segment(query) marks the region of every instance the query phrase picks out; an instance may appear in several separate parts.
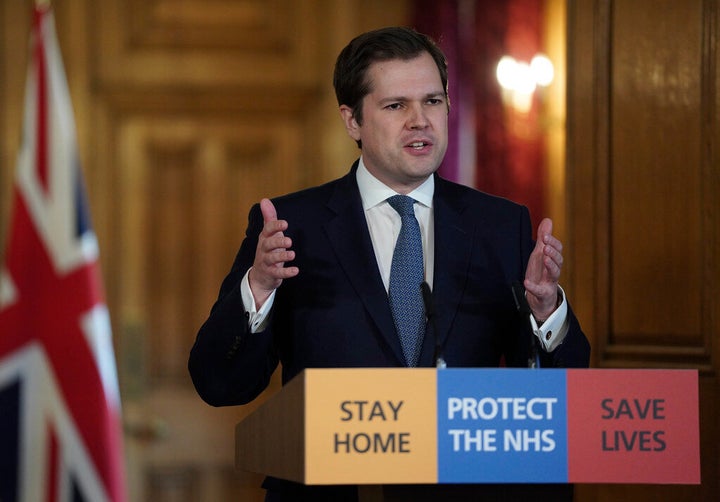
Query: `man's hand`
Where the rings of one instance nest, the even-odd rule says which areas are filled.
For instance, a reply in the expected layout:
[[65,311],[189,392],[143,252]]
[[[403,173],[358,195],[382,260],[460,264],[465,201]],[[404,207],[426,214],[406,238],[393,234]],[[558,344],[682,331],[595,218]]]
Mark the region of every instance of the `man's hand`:
[[292,245],[292,240],[282,234],[288,227],[287,221],[277,219],[277,212],[271,201],[265,198],[261,200],[260,206],[264,222],[264,226],[259,235],[254,263],[248,277],[250,287],[254,297],[257,310],[262,306],[273,291],[278,288],[284,279],[296,276],[299,272],[298,267],[285,267],[285,262],[292,261],[295,257],[295,252],[289,249]]
[[558,282],[563,262],[562,249],[562,243],[552,235],[552,220],[545,218],[539,225],[536,245],[530,256],[524,282],[528,303],[536,320],[543,322],[554,312],[558,305]]

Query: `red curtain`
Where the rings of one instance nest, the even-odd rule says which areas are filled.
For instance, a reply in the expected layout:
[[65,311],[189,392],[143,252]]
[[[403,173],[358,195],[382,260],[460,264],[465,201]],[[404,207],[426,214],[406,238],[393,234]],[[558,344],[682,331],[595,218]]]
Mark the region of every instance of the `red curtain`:
[[471,185],[481,190],[508,198],[528,206],[535,226],[545,215],[545,195],[546,180],[542,139],[537,101],[527,113],[518,112],[503,104],[501,91],[496,76],[496,66],[502,55],[510,55],[519,60],[528,62],[541,48],[542,0],[415,0],[412,6],[414,27],[436,39],[448,57],[451,107],[450,122],[450,142],[446,159],[439,171],[445,177]]

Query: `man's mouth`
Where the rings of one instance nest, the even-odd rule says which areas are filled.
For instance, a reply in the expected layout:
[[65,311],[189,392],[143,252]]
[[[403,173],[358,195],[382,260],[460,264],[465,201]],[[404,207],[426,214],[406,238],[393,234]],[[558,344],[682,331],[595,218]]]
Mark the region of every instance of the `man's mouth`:
[[418,150],[430,145],[430,143],[423,141],[418,141],[408,144],[407,146],[411,148],[416,149]]

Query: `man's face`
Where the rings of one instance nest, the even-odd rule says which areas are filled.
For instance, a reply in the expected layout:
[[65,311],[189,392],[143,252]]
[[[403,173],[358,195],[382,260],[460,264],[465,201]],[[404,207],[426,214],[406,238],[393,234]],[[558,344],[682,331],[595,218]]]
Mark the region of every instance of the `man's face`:
[[405,61],[397,59],[372,63],[367,74],[371,91],[362,101],[362,125],[352,117],[352,109],[344,105],[340,108],[348,133],[355,140],[362,141],[362,153],[365,165],[370,172],[381,181],[399,193],[407,194],[420,185],[437,169],[445,154],[448,140],[447,135],[448,106],[438,68],[429,53],[423,52],[416,58]]

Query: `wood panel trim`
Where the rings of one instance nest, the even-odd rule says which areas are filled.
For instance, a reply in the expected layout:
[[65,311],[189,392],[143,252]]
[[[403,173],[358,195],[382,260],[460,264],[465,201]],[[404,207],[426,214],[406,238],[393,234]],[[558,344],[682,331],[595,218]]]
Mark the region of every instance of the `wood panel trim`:
[[97,90],[108,108],[116,112],[128,113],[137,112],[150,112],[176,110],[196,114],[226,112],[230,113],[247,112],[259,112],[270,113],[281,111],[285,114],[294,114],[304,112],[311,106],[316,106],[323,97],[323,92],[320,86],[297,86],[293,87],[279,86],[215,86],[202,88],[179,86],[123,86],[109,85]]
[[612,149],[611,141],[612,135],[610,117],[612,112],[611,91],[611,58],[612,0],[595,2],[594,52],[594,75],[595,109],[593,115],[596,121],[594,153],[597,164],[593,173],[593,203],[596,212],[594,220],[594,248],[598,251],[595,256],[594,270],[595,278],[595,305],[596,311],[595,324],[596,332],[603,335],[598,337],[596,346],[601,358],[607,351],[608,339],[606,335],[610,333],[610,300],[612,293],[610,289],[610,273],[612,265],[610,261],[610,230],[611,220],[610,180],[611,164],[610,153]]
[[258,52],[283,54],[293,49],[289,35],[293,31],[289,21],[297,17],[287,9],[299,9],[303,7],[293,2],[284,2],[277,0],[260,0],[240,2],[228,0],[210,5],[201,0],[186,2],[181,7],[174,0],[126,0],[123,6],[127,17],[125,43],[130,52],[145,49],[177,49],[226,51],[231,48],[246,52]]
[[701,130],[703,150],[701,155],[702,163],[702,177],[704,181],[702,189],[702,234],[707,237],[704,242],[703,255],[703,281],[701,322],[705,347],[714,347],[714,353],[709,353],[708,357],[716,363],[720,363],[720,343],[713,343],[713,338],[717,339],[720,334],[720,307],[718,279],[720,275],[720,200],[720,171],[718,164],[717,148],[720,143],[720,129],[718,125],[718,112],[720,108],[720,80],[718,73],[718,39],[720,35],[720,8],[718,0],[704,0],[703,5],[703,20],[702,101],[701,108],[703,113]]

